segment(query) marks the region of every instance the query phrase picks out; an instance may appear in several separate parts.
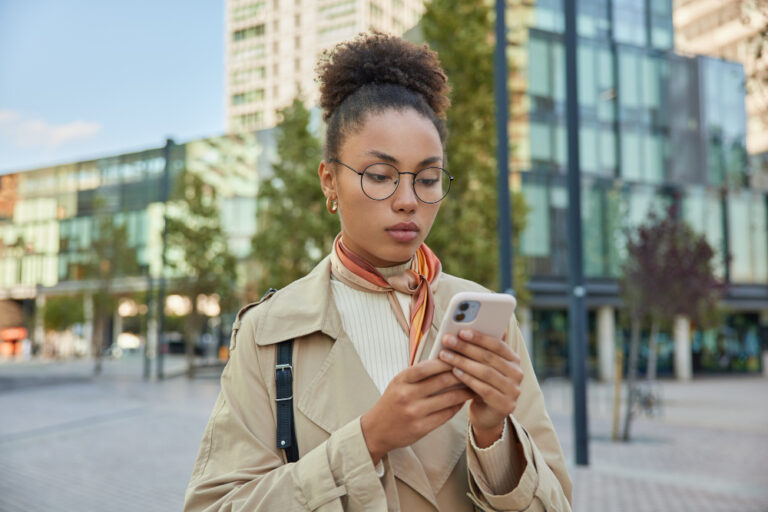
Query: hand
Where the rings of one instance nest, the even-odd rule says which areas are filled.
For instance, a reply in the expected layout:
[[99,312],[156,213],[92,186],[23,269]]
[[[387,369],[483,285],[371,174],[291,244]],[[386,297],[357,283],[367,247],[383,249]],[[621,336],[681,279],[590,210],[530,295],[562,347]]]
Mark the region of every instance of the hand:
[[452,367],[438,360],[426,360],[402,371],[394,377],[372,409],[361,417],[361,426],[366,443],[374,464],[378,463],[381,458],[393,449],[410,445],[449,420],[461,409],[465,402],[475,396],[473,392],[463,387],[443,392],[447,388],[460,383],[459,379],[450,371]]
[[501,436],[506,417],[514,412],[520,392],[520,388],[523,377],[519,356],[513,351],[505,341],[475,331],[463,329],[459,332],[459,336],[445,335],[443,339],[444,350],[440,351],[440,359],[453,366],[453,374],[478,396],[470,403],[469,416],[478,446],[482,448],[489,446]]

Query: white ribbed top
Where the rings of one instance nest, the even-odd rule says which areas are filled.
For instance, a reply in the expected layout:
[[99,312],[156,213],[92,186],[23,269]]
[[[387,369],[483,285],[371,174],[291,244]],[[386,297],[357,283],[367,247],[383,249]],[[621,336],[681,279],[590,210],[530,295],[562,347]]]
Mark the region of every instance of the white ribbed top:
[[[360,291],[346,285],[332,276],[331,285],[334,300],[339,311],[345,332],[349,335],[365,367],[381,394],[395,375],[408,367],[409,357],[409,338],[404,332],[392,310],[386,294]],[[405,315],[406,320],[410,321],[410,308],[411,296],[400,292],[395,292]],[[398,266],[376,269],[386,277],[400,273],[410,266],[410,262]]]
[[[380,392],[382,394],[394,376],[408,367],[409,357],[409,338],[398,322],[386,294],[361,291],[348,286],[332,276],[331,289],[345,331],[353,343],[366,370]],[[504,494],[510,491],[513,478],[509,462],[509,456],[512,445],[506,424],[504,433],[501,439],[486,449],[479,449],[470,435],[470,444],[480,464],[479,468],[469,460],[469,468],[473,473],[482,475],[478,482],[483,491],[495,495]],[[395,292],[407,320],[410,321],[410,308],[411,296],[400,292]],[[400,266],[376,269],[386,277],[399,273],[410,266],[410,261]],[[383,477],[383,466],[377,468],[378,475]]]

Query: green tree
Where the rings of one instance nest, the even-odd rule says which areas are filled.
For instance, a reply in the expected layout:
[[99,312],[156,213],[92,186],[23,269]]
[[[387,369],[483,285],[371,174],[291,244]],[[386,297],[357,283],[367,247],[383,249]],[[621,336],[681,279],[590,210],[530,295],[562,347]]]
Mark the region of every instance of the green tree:
[[112,288],[114,280],[119,277],[137,275],[140,270],[136,248],[130,246],[128,232],[125,225],[117,222],[108,210],[106,200],[100,197],[95,200],[94,206],[97,213],[94,217],[93,234],[90,250],[85,257],[83,268],[83,277],[96,283],[92,298],[93,306],[92,352],[94,359],[94,374],[99,375],[102,369],[102,353],[104,348],[107,323],[117,307],[117,299]]
[[[640,333],[644,323],[650,323],[649,358],[647,373],[652,379],[655,375],[656,338],[660,328],[670,326],[675,316],[684,315],[703,328],[711,326],[718,320],[716,309],[723,286],[714,273],[714,251],[704,236],[697,233],[686,223],[678,218],[675,205],[668,207],[665,217],[652,213],[647,222],[627,235],[627,258],[623,267],[623,275],[620,281],[621,292],[631,318],[631,334],[627,381],[628,397],[634,397],[640,339]],[[629,440],[633,406],[631,398],[626,404],[623,439]]]
[[237,277],[235,257],[230,253],[226,235],[221,225],[216,189],[204,181],[199,175],[185,170],[175,179],[175,188],[166,218],[169,261],[168,265],[177,275],[171,287],[191,300],[192,309],[185,322],[185,347],[188,363],[188,376],[193,377],[195,372],[194,355],[195,342],[205,329],[207,319],[199,307],[197,298],[201,295],[218,295],[221,309],[225,311],[233,308],[238,302],[234,294],[234,288]]
[[[428,4],[421,22],[424,38],[438,54],[451,86],[451,107],[448,111],[447,169],[456,179],[448,198],[442,203],[440,216],[427,241],[441,259],[447,271],[478,282],[492,288],[498,288],[497,181],[495,111],[493,82],[494,18],[491,4],[483,0],[434,0]],[[529,299],[524,261],[520,253],[520,235],[525,228],[528,208],[520,192],[511,193],[515,257],[515,293],[520,303],[526,303]]]
[[295,99],[291,105],[281,111],[282,121],[277,125],[276,140],[278,160],[273,163],[273,176],[262,183],[258,195],[257,215],[259,228],[252,241],[253,254],[261,268],[261,276],[257,288],[265,289],[269,287],[280,288],[308,273],[330,250],[335,236],[339,230],[338,218],[328,213],[325,206],[326,199],[321,190],[317,173],[318,165],[322,158],[322,146],[319,140],[309,129],[310,113],[300,99]]
[[58,296],[47,298],[45,303],[43,317],[43,325],[46,330],[63,331],[78,323],[83,323],[85,319],[84,317],[83,300],[82,296]]

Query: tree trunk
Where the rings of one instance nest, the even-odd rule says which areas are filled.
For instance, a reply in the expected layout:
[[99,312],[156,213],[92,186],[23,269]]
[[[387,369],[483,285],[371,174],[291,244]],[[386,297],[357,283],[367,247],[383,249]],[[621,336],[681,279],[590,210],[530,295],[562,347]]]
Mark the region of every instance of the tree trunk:
[[195,354],[196,336],[199,334],[196,328],[198,314],[193,306],[188,319],[185,323],[185,352],[187,364],[187,376],[190,380],[195,377]]
[[656,380],[657,370],[657,355],[658,351],[657,346],[657,339],[659,328],[659,321],[654,317],[651,322],[651,329],[649,341],[649,350],[646,374],[646,377],[648,381],[652,382]]
[[102,363],[103,341],[105,326],[103,316],[99,313],[95,313],[94,318],[92,340],[92,354],[94,363],[93,372],[94,376],[99,376],[102,372]]
[[630,351],[627,373],[627,396],[624,423],[624,429],[622,439],[627,443],[630,439],[630,428],[632,417],[632,411],[635,382],[637,378],[638,357],[640,340],[640,319],[633,315],[632,320],[631,332]]
[[615,353],[615,360],[614,364],[615,368],[614,387],[613,417],[612,440],[619,441],[620,421],[621,391],[623,363],[623,350],[620,346]]

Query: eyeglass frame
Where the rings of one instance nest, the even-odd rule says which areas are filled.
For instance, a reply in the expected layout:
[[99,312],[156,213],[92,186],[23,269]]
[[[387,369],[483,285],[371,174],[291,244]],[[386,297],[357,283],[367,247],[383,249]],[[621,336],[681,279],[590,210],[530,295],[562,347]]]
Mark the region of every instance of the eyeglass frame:
[[[357,170],[334,157],[329,157],[328,162],[334,162],[343,166],[360,176],[360,181],[361,189],[366,196],[372,200],[381,201],[388,199],[394,195],[401,181],[400,176],[405,174],[413,176],[412,183],[412,188],[415,196],[422,202],[426,204],[438,204],[448,195],[454,177],[447,172],[444,168],[437,166],[431,166],[425,167],[415,172],[402,172],[395,165],[385,162],[375,162],[366,166],[362,172]],[[383,165],[391,166],[398,174],[398,178],[397,183],[391,193],[385,197],[379,199],[371,197],[365,190],[362,180],[367,169],[375,165]],[[430,168],[434,168],[439,169],[449,178],[448,187],[444,195],[438,200],[433,202],[425,201],[421,198],[415,188],[416,181],[416,175],[422,171]]]

